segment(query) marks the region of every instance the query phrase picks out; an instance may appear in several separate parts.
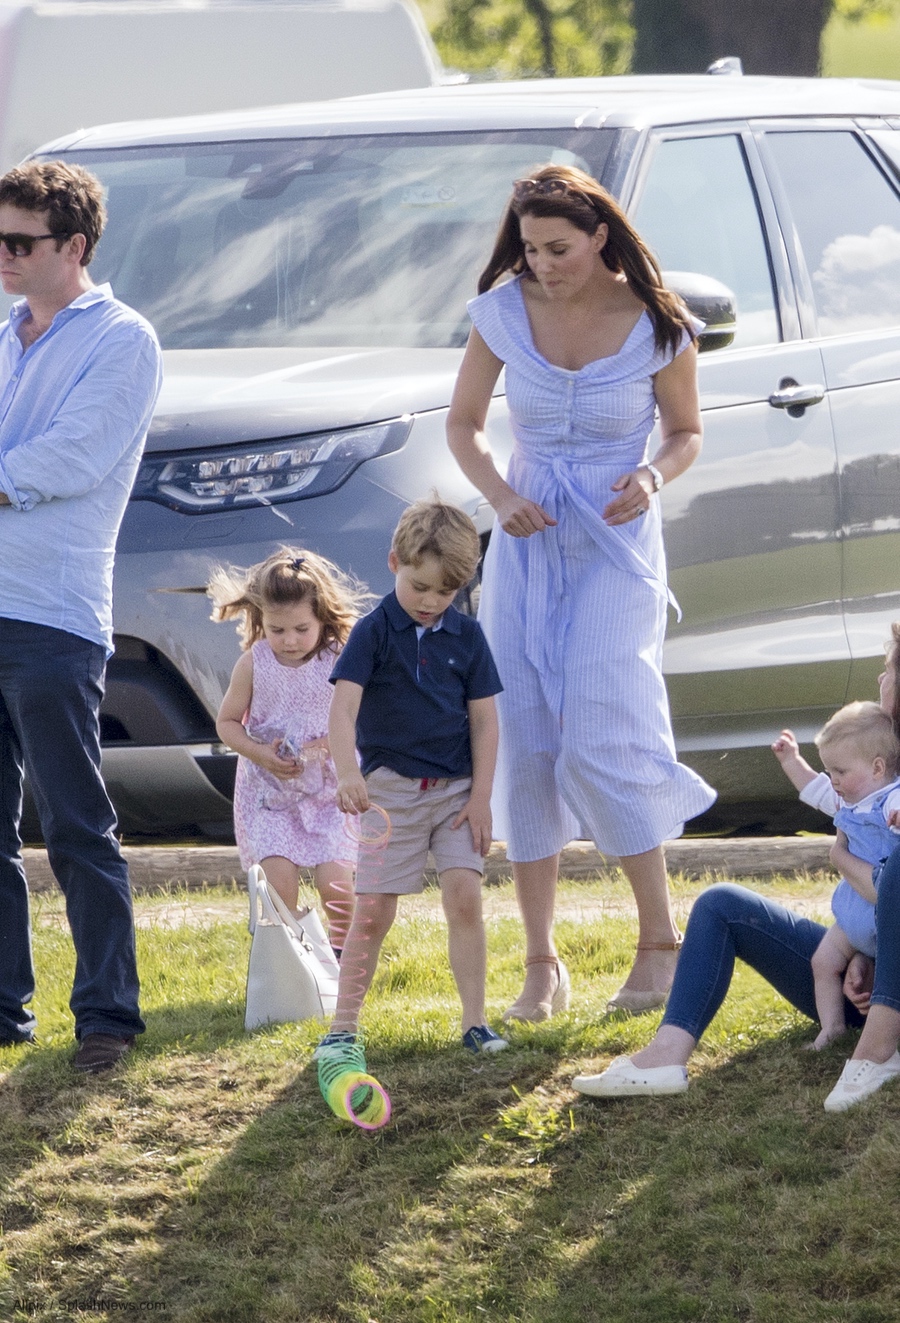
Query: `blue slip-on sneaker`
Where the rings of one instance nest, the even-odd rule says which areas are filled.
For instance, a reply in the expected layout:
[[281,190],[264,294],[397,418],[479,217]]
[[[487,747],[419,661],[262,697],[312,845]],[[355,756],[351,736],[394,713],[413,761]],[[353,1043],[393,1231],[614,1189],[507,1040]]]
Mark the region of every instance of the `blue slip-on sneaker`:
[[509,1046],[509,1042],[498,1035],[486,1025],[477,1026],[472,1026],[462,1036],[462,1043],[465,1048],[476,1055],[485,1052],[500,1052]]
[[360,1036],[347,1032],[333,1032],[325,1035],[318,1044],[310,1060],[317,1062],[327,1060],[345,1063],[347,1068],[365,1073],[367,1069],[365,1057],[364,1043]]

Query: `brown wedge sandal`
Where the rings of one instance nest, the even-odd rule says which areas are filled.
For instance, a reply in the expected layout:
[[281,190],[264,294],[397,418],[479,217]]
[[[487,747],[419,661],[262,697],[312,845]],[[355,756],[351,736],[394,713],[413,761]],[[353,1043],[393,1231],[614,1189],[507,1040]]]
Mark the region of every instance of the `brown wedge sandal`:
[[[668,998],[668,992],[646,991],[633,990],[622,986],[607,1003],[606,1012],[624,1011],[632,1015],[639,1015],[664,1007]],[[636,951],[679,951],[683,943],[683,935],[679,934],[673,942],[638,942]]]
[[556,955],[529,957],[525,962],[525,968],[537,964],[549,964],[555,967],[557,974],[557,985],[550,998],[538,1001],[527,1001],[523,992],[513,1005],[500,1017],[504,1023],[515,1021],[530,1023],[544,1022],[555,1014],[568,1011],[571,999],[571,980],[567,968]]

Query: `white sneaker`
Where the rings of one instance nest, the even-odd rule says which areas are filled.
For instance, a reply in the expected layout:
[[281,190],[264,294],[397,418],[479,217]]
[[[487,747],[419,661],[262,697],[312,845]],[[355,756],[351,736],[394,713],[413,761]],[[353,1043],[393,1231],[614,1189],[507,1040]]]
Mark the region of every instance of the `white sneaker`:
[[678,1065],[657,1067],[638,1067],[627,1055],[615,1059],[605,1071],[597,1075],[576,1076],[572,1083],[573,1088],[584,1094],[595,1097],[656,1096],[672,1095],[686,1092],[688,1088],[688,1076],[686,1067]]
[[837,1083],[824,1102],[825,1110],[831,1112],[844,1111],[873,1094],[891,1079],[900,1076],[900,1051],[896,1051],[886,1062],[880,1063],[864,1059],[851,1059],[846,1062]]

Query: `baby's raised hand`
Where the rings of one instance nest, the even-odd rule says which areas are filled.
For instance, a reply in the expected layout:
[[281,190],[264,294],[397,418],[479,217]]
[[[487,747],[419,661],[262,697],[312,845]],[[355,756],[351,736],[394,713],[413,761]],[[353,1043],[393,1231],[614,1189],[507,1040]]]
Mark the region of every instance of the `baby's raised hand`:
[[785,728],[771,746],[772,751],[780,763],[799,757],[799,744],[793,732]]
[[900,830],[900,808],[896,808],[891,810],[887,816],[887,823],[888,827],[894,830]]

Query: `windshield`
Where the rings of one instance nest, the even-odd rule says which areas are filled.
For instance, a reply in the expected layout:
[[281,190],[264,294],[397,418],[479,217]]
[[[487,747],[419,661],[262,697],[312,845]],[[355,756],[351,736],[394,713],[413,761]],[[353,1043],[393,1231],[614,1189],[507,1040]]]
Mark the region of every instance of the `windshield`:
[[488,258],[512,181],[543,161],[573,164],[600,178],[614,138],[612,130],[555,130],[329,138],[139,148],[72,154],[101,178],[108,192],[109,221],[90,271],[95,282],[110,281],[117,296],[152,321],[165,348],[340,346],[456,347],[465,343],[469,325],[465,305]]

